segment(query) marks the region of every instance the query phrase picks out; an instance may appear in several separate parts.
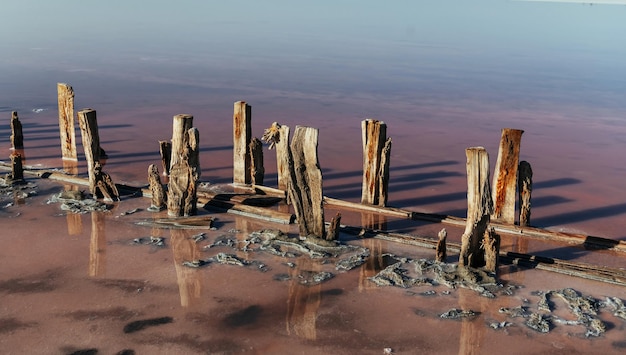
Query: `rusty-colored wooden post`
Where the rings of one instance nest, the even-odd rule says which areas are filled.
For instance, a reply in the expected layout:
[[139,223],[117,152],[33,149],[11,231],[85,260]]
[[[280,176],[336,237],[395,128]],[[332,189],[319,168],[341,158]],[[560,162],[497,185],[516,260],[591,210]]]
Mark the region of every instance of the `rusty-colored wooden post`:
[[466,148],[467,166],[467,174],[468,190],[467,194],[468,208],[465,230],[461,238],[462,242],[459,258],[459,265],[464,266],[477,267],[481,267],[485,265],[484,252],[481,248],[481,244],[489,223],[493,207],[490,191],[489,176],[489,159],[488,154],[483,147]]
[[252,179],[250,167],[251,159],[248,150],[251,140],[251,107],[245,101],[238,101],[234,103],[233,126],[233,184],[250,184]]
[[11,134],[10,138],[11,144],[11,149],[16,150],[20,150],[24,149],[22,125],[18,117],[18,113],[15,111],[12,112],[11,122],[10,127],[11,125]]
[[78,112],[78,115],[84,152],[87,162],[90,192],[97,198],[104,198],[116,201],[119,200],[119,194],[115,185],[108,174],[102,171],[102,166],[100,162],[101,154],[96,111],[92,109],[85,109]]
[[319,164],[317,151],[318,145],[318,130],[310,127],[296,126],[295,132],[290,145],[293,164],[290,168],[291,176],[291,182],[289,185],[289,192],[298,222],[301,237],[313,236],[321,238],[325,236],[322,183],[322,174]]
[[193,127],[193,116],[184,114],[180,114],[173,117],[173,123],[172,146],[170,168],[170,178],[168,186],[167,204],[168,208],[168,215],[173,217],[188,216],[196,213],[196,208],[197,198],[196,194],[197,182],[200,176],[199,155],[199,134],[197,129]]
[[385,206],[387,201],[387,197],[389,174],[389,161],[391,145],[391,139],[386,139],[386,124],[381,121],[370,119],[362,120],[362,135],[363,153],[364,161],[363,166],[362,203],[367,204]]
[[251,140],[249,147],[249,152],[251,159],[251,163],[250,167],[251,173],[251,184],[258,185],[263,185],[265,169],[264,170],[263,151],[263,147],[261,141],[256,137]]
[[532,182],[532,178],[533,174],[531,166],[527,161],[522,161],[519,165],[519,172],[518,185],[519,195],[520,213],[519,226],[530,226],[531,206]]
[[58,103],[59,123],[62,157],[65,160],[72,160],[77,161],[77,154],[75,133],[74,124],[74,92],[72,87],[64,83],[57,83],[58,99]]
[[498,155],[495,168],[493,182],[493,212],[491,218],[497,221],[511,224],[515,224],[515,204],[517,199],[516,192],[521,138],[524,131],[516,129],[504,128],[502,131]]

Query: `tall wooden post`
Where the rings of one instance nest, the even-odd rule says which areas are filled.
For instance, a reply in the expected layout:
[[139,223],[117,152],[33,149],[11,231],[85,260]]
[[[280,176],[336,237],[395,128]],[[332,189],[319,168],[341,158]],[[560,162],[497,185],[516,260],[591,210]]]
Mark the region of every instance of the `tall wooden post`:
[[497,160],[495,168],[493,184],[493,199],[494,209],[491,218],[500,222],[514,224],[515,222],[515,211],[517,179],[521,138],[524,131],[516,129],[504,128],[502,132]]
[[233,184],[250,184],[252,179],[250,170],[251,158],[247,151],[251,141],[251,107],[245,101],[238,101],[234,103],[233,126]]
[[294,207],[299,226],[300,236],[305,237],[312,235],[323,239],[325,235],[324,213],[323,208],[322,175],[317,154],[318,140],[318,130],[314,128],[308,127],[296,126],[293,138],[291,144],[291,153],[293,160],[293,164],[290,168],[291,176],[291,181],[289,185],[289,190],[291,201]]
[[532,182],[532,178],[533,174],[531,166],[527,161],[522,161],[519,165],[519,171],[518,186],[519,194],[520,214],[519,225],[523,227],[526,226],[530,226],[531,206]]
[[462,239],[461,251],[459,257],[459,265],[463,266],[480,267],[485,266],[484,251],[481,247],[481,244],[489,223],[493,207],[490,191],[489,176],[489,159],[488,154],[483,147],[466,148],[467,166],[467,174],[468,190],[467,194],[468,206],[466,223],[466,227],[461,239]]
[[58,101],[59,123],[62,157],[65,160],[72,160],[77,161],[77,154],[75,133],[74,126],[74,92],[72,87],[64,83],[57,83]]
[[196,194],[197,182],[200,176],[199,155],[199,134],[197,129],[192,127],[193,121],[193,116],[184,114],[180,114],[173,117],[173,123],[172,146],[170,168],[170,178],[168,186],[167,204],[168,208],[168,215],[175,217],[192,215],[196,213],[196,208],[197,198]]
[[290,155],[289,146],[289,136],[290,128],[287,126],[283,125],[278,128],[280,139],[276,144],[277,164],[278,184],[278,188],[287,192],[290,179],[289,167],[292,159]]
[[364,162],[363,167],[362,203],[382,206],[386,205],[387,197],[389,174],[389,161],[391,145],[391,139],[386,139],[386,124],[381,121],[370,119],[362,120],[362,138]]
[[23,180],[24,178],[23,171],[22,156],[19,154],[11,154],[10,157],[11,162],[12,170],[10,177],[13,182],[19,182]]
[[115,201],[119,200],[119,194],[115,185],[108,174],[102,171],[102,166],[100,162],[101,152],[98,129],[96,111],[92,109],[85,109],[78,112],[78,115],[84,152],[87,162],[90,192],[97,198],[103,198]]
[[148,174],[149,188],[151,192],[151,205],[147,210],[153,212],[158,212],[162,210],[165,206],[165,194],[158,170],[155,164],[151,164],[148,168]]
[[11,129],[11,134],[10,138],[11,144],[11,149],[16,150],[20,150],[24,149],[22,125],[18,117],[18,113],[15,111],[12,112],[11,125],[10,123]]

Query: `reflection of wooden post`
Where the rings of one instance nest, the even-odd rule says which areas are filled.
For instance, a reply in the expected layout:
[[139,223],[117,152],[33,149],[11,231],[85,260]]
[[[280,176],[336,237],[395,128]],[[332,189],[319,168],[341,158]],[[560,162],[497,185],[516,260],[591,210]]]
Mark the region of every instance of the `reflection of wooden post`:
[[105,272],[106,241],[105,226],[105,220],[103,212],[91,212],[92,229],[91,234],[90,246],[89,269],[89,276],[94,277],[103,276]]
[[201,293],[201,282],[199,270],[187,267],[182,265],[183,262],[197,260],[201,258],[196,241],[190,238],[189,231],[184,230],[170,229],[170,238],[179,289],[181,306],[186,307],[192,306],[196,300],[200,299]]
[[384,206],[387,201],[387,197],[389,174],[389,161],[391,145],[391,139],[386,139],[386,124],[381,121],[368,119],[362,121],[362,139],[364,160],[363,167],[362,203]]
[[[484,347],[480,346],[483,340],[486,327],[482,322],[471,319],[462,319],[461,322],[459,351],[458,355],[475,355],[482,354]],[[476,296],[473,290],[459,288],[458,292],[459,308],[464,311],[474,310],[485,315],[485,311],[491,308],[487,304],[486,298]],[[476,300],[480,309],[476,310],[476,308]]]
[[22,124],[19,120],[17,112],[13,111],[12,113],[11,124],[10,123],[11,129],[11,134],[10,138],[11,144],[11,149],[15,150],[24,149],[23,138]]
[[72,87],[63,83],[57,83],[58,101],[59,122],[61,146],[63,159],[72,160],[77,160],[77,154],[75,133],[74,126],[74,92]]
[[490,193],[489,178],[489,158],[486,150],[482,147],[466,148],[467,164],[467,171],[468,191],[467,195],[468,205],[468,209],[466,223],[466,227],[461,239],[462,239],[461,251],[459,257],[459,265],[464,266],[479,267],[484,266],[484,252],[481,248],[484,234],[490,221],[490,217],[493,207]]
[[189,115],[180,114],[174,116],[170,176],[168,187],[167,206],[168,204],[168,215],[175,217],[192,215],[196,213],[196,205],[197,199],[196,195],[197,181],[200,177],[199,156],[199,134],[197,129],[192,126],[193,120],[193,116]]
[[248,152],[248,148],[251,141],[251,107],[245,101],[239,101],[234,103],[233,128],[233,149],[234,153],[233,160],[233,183],[238,184],[251,184],[251,172],[250,170],[251,158]]
[[251,183],[257,185],[263,185],[264,175],[265,171],[264,166],[262,144],[260,140],[256,137],[251,140],[251,142],[249,145],[249,152],[251,159],[251,164],[250,168],[251,172]]
[[286,329],[288,335],[294,334],[299,337],[309,340],[316,340],[316,324],[317,314],[321,301],[321,284],[313,285],[300,285],[298,275],[301,272],[314,271],[319,271],[320,267],[309,258],[299,257],[297,267],[292,271],[291,280],[289,287],[287,305]]
[[363,241],[363,247],[367,248],[370,252],[370,254],[365,263],[361,265],[359,273],[359,287],[358,285],[359,292],[369,289],[375,289],[377,288],[376,284],[370,281],[370,278],[377,274],[386,267],[384,260],[381,240],[369,238],[364,240]]
[[373,212],[361,212],[361,225],[363,228],[377,230],[387,230],[387,217],[378,213]]
[[160,150],[160,154],[162,162],[163,170],[163,175],[167,176],[168,175],[169,175],[171,159],[171,151],[172,147],[171,142],[165,141],[159,141]]
[[151,193],[151,205],[148,209],[149,211],[156,212],[161,211],[165,206],[165,194],[164,190],[157,167],[153,164],[151,164],[148,169],[148,176],[149,186]]
[[321,238],[325,236],[325,230],[323,206],[322,179],[322,173],[320,169],[317,152],[318,140],[318,130],[314,128],[308,127],[297,126],[291,144],[291,152],[293,160],[293,165],[290,169],[291,173],[291,182],[289,185],[289,190],[291,201],[294,207],[299,226],[300,235],[305,237],[311,235]]
[[519,194],[520,214],[519,225],[523,227],[526,226],[530,226],[531,206],[532,182],[532,178],[533,174],[531,166],[527,161],[522,161],[519,165],[519,171],[518,186]]
[[491,218],[504,223],[515,224],[515,210],[517,179],[521,138],[523,130],[504,128],[502,132],[497,160],[494,173],[493,188],[493,212]]

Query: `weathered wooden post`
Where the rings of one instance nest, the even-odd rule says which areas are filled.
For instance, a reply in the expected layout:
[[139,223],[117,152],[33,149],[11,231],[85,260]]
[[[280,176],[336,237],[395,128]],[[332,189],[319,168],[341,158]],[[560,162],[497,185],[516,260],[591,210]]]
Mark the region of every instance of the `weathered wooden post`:
[[381,121],[370,119],[362,120],[362,138],[364,162],[363,167],[362,203],[382,206],[386,206],[387,200],[389,173],[389,163],[391,144],[391,139],[386,139],[386,124]]
[[320,167],[317,153],[318,143],[318,130],[310,127],[296,126],[293,138],[291,144],[291,155],[293,159],[293,163],[290,169],[291,177],[291,181],[289,185],[289,192],[298,222],[301,237],[313,236],[321,238],[325,237],[325,230],[323,204],[322,179],[322,173]]
[[57,83],[58,101],[59,123],[62,157],[65,160],[72,160],[77,161],[77,154],[75,133],[74,126],[74,92],[72,87],[64,83]]
[[245,101],[238,101],[234,103],[233,126],[233,184],[250,184],[252,179],[250,170],[251,158],[248,152],[248,149],[251,142],[251,107]]
[[148,174],[149,188],[151,192],[151,205],[147,210],[153,212],[158,212],[164,209],[166,205],[165,202],[165,194],[164,190],[157,167],[152,163],[148,168]]
[[459,258],[459,265],[464,266],[477,267],[481,267],[485,265],[484,252],[481,248],[481,244],[489,223],[493,207],[490,191],[489,176],[489,159],[488,154],[483,147],[466,148],[467,166],[466,164],[468,187],[467,197],[468,203],[468,208],[465,231],[462,236],[462,243]]
[[87,162],[90,192],[97,198],[103,198],[110,199],[115,201],[119,200],[119,194],[115,185],[108,174],[103,172],[100,162],[101,151],[99,137],[96,111],[92,109],[85,109],[78,112],[78,115],[84,152]]
[[11,149],[16,150],[20,150],[24,149],[22,125],[18,117],[18,113],[15,111],[12,112],[11,122],[10,127],[11,125],[11,134],[10,138],[11,144]]
[[10,177],[13,182],[19,182],[23,180],[24,180],[22,158],[20,154],[11,154],[10,157],[11,162],[12,170]]
[[196,194],[197,182],[200,176],[199,155],[199,134],[197,129],[192,127],[193,121],[193,116],[184,114],[174,115],[173,122],[172,149],[170,167],[170,178],[168,186],[167,204],[168,208],[168,215],[173,217],[188,216],[196,213],[196,208],[197,198]]
[[532,178],[533,174],[531,166],[527,161],[522,161],[519,165],[519,172],[518,185],[519,195],[520,213],[519,226],[530,226],[531,206],[532,182]]
[[341,221],[341,214],[337,213],[335,217],[332,218],[326,236],[326,240],[337,240],[339,236],[340,227]]
[[498,260],[500,248],[500,236],[496,233],[493,227],[486,232],[484,234],[483,246],[485,255],[485,270],[496,274],[498,267]]
[[502,132],[494,174],[493,187],[493,212],[491,218],[500,222],[514,224],[515,222],[515,210],[517,179],[518,171],[521,137],[524,131],[516,129],[504,128]]
[[441,262],[446,262],[447,256],[447,247],[446,242],[447,236],[447,232],[445,228],[443,228],[438,234],[438,241],[436,247],[436,261]]
[[264,166],[262,144],[260,140],[256,137],[251,140],[249,147],[249,152],[251,159],[251,163],[250,167],[251,173],[251,184],[256,185],[263,185],[264,175],[265,171]]
[[[278,189],[285,191],[288,191],[290,179],[290,172],[289,167],[293,164],[291,155],[289,148],[289,134],[290,130],[288,126],[282,125],[274,121],[269,128],[265,129],[262,140],[270,144],[269,145],[268,149],[276,148],[277,173],[278,179]],[[289,204],[289,195],[287,194],[286,202]]]
[[167,141],[159,141],[160,153],[162,163],[163,171],[163,175],[165,176],[169,175],[171,159],[171,153],[172,147],[171,142]]

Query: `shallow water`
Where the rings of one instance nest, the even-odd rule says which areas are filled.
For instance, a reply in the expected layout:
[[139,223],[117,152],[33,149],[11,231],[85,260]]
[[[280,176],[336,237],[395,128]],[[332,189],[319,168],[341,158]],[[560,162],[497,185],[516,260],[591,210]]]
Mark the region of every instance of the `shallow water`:
[[[232,180],[232,102],[243,99],[252,105],[253,135],[259,137],[274,120],[290,126],[307,125],[320,129],[319,154],[326,196],[359,202],[362,163],[360,121],[368,117],[384,120],[393,139],[389,204],[396,207],[463,217],[466,212],[465,148],[482,145],[489,151],[493,170],[502,127],[523,129],[521,159],[531,162],[534,173],[532,225],[623,240],[626,193],[623,187],[626,123],[624,47],[621,42],[626,6],[486,1],[399,2],[383,6],[376,3],[308,4],[274,3],[261,6],[247,2],[154,4],[149,9],[114,3],[107,7],[61,2],[30,8],[22,4],[5,5],[8,22],[0,35],[4,55],[0,59],[0,114],[9,120],[11,111],[17,111],[25,129],[25,164],[61,168],[56,107],[56,82],[68,82],[76,91],[76,110],[89,106],[97,110],[101,144],[109,156],[104,169],[116,182],[145,186],[147,165],[159,163],[158,140],[170,139],[172,115],[190,112],[200,133],[202,181],[225,184]],[[598,298],[609,295],[626,299],[624,289],[543,272],[501,267],[503,280],[526,286],[515,295],[487,301],[462,288],[445,295],[443,286],[435,287],[436,297],[408,295],[404,289],[374,287],[366,280],[369,270],[354,270],[313,288],[271,278],[276,272],[265,273],[221,265],[196,270],[181,268],[181,259],[203,255],[186,238],[195,233],[172,234],[134,226],[130,221],[148,214],[119,216],[120,212],[146,207],[147,200],[127,199],[109,214],[62,216],[58,207],[44,202],[63,185],[41,181],[39,196],[27,198],[25,203],[7,207],[12,198],[3,198],[0,213],[2,243],[0,281],[3,302],[0,317],[0,348],[5,353],[66,353],[95,347],[103,354],[132,348],[139,353],[239,352],[266,353],[382,353],[388,347],[395,353],[547,353],[620,352],[624,347],[624,322],[605,312],[600,315],[611,326],[599,339],[583,339],[581,327],[558,326],[549,334],[537,334],[515,319],[505,330],[492,330],[487,323],[504,320],[496,310],[503,305],[516,306],[526,299],[536,303],[531,291],[571,287]],[[550,242],[503,239],[503,249],[625,268],[624,256],[608,252],[593,252]],[[251,231],[267,225],[218,213],[223,224],[208,236],[210,240],[232,229]],[[434,237],[441,227],[388,219],[385,226],[392,230]],[[372,249],[414,257],[432,257],[431,251],[366,239]],[[455,307],[468,307],[481,313],[473,322],[440,320],[437,315]],[[171,317],[171,321],[126,334],[122,329],[133,321]],[[168,241],[165,248],[128,244],[132,239],[158,233]],[[277,185],[274,152],[265,150],[266,185]],[[0,127],[0,149],[9,155],[9,124]],[[344,213],[345,224],[362,225],[370,218],[359,214]],[[278,260],[265,260],[282,273],[290,271]],[[318,264],[300,260],[301,268],[318,268]],[[451,228],[450,240],[459,240],[461,231]],[[68,22],[56,20],[64,5]],[[78,173],[86,177],[82,155]],[[31,339],[47,339],[36,346]]]

